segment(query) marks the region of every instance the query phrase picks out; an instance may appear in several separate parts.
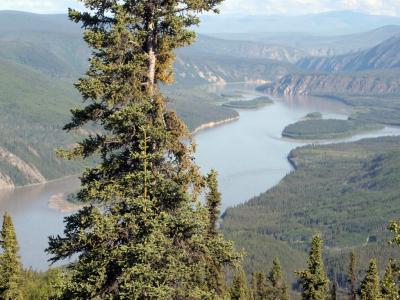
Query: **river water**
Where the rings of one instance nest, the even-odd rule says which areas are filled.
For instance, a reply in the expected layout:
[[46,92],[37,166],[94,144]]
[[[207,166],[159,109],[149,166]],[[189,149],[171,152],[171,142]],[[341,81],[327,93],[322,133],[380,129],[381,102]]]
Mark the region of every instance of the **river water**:
[[[287,160],[287,156],[292,149],[310,142],[293,141],[281,138],[281,134],[284,127],[301,119],[308,113],[318,111],[322,113],[325,118],[346,118],[350,110],[343,104],[322,98],[310,97],[295,97],[283,99],[274,99],[275,103],[258,110],[240,110],[240,120],[199,132],[195,137],[198,145],[196,159],[204,173],[213,168],[219,172],[219,182],[223,200],[223,209],[239,204],[267,190],[276,184],[293,169]],[[68,215],[49,208],[48,203],[50,197],[56,194],[73,192],[79,187],[79,182],[75,177],[71,177],[41,185],[17,189],[13,191],[0,191],[0,213],[8,212],[12,215],[18,238],[22,260],[25,267],[30,266],[37,270],[44,270],[48,268],[47,257],[44,250],[47,246],[48,236],[63,233],[63,218]],[[255,85],[237,84],[222,86],[210,86],[210,90],[220,93],[241,92],[247,100],[261,95],[254,91]],[[357,135],[341,141],[357,140],[366,137],[374,137],[386,135],[400,135],[400,128],[386,128],[380,131]]]

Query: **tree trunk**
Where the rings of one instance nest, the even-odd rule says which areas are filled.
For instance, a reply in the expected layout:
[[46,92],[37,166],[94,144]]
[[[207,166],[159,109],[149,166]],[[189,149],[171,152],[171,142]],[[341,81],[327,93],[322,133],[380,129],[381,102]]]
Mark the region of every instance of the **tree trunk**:
[[151,96],[154,92],[155,79],[156,63],[156,58],[155,47],[156,42],[155,35],[154,31],[156,30],[155,25],[154,15],[155,5],[150,0],[147,6],[146,19],[146,29],[148,33],[148,37],[146,43],[146,51],[148,58],[147,83],[146,84]]

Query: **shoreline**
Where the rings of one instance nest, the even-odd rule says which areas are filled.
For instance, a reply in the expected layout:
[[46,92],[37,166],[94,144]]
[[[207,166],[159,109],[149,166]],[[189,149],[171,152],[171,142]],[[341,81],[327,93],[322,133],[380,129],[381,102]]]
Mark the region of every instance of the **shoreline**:
[[49,180],[39,183],[34,183],[26,185],[20,186],[15,186],[13,187],[0,189],[0,191],[13,191],[21,189],[33,187],[40,186],[60,181],[71,178],[78,178],[81,173],[76,173],[78,174],[73,174]]
[[225,119],[218,121],[213,121],[206,123],[203,124],[194,129],[191,133],[191,135],[194,135],[202,131],[202,130],[209,129],[219,126],[236,121],[240,119],[240,116],[235,116],[237,117],[233,117]]

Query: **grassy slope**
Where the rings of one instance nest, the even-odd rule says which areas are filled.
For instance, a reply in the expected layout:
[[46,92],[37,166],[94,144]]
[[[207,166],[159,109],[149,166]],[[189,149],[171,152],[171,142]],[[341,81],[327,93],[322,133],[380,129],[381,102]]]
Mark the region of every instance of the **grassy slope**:
[[[383,138],[363,140],[359,142],[320,146],[307,146],[294,150],[289,157],[296,167],[296,171],[286,176],[279,185],[244,204],[227,210],[224,215],[222,229],[229,235],[234,232],[240,232],[241,236],[233,237],[239,245],[244,244],[248,253],[247,264],[257,264],[266,269],[270,263],[269,259],[255,258],[258,252],[269,253],[271,245],[263,242],[266,237],[285,242],[293,249],[304,251],[308,248],[310,239],[314,233],[321,232],[327,247],[329,269],[340,275],[344,272],[345,265],[338,262],[338,258],[343,257],[353,247],[363,254],[363,258],[377,256],[382,262],[396,253],[387,247],[388,234],[385,229],[389,219],[397,219],[400,214],[400,187],[398,183],[400,176],[400,137],[387,137]],[[289,266],[285,271],[291,273],[295,269]],[[251,245],[257,244],[258,248],[246,247],[246,244]],[[250,241],[242,237],[252,235]]]

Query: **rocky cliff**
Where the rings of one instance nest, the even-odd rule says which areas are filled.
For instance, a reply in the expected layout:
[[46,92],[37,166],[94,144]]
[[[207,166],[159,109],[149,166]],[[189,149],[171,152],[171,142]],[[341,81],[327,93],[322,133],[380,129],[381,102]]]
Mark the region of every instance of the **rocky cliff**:
[[261,91],[274,95],[283,95],[287,96],[302,95],[333,95],[337,94],[358,95],[366,95],[364,96],[378,95],[382,96],[387,95],[400,95],[400,77],[394,76],[389,78],[387,77],[363,75],[358,76],[338,74],[308,74],[304,75],[286,75],[276,82],[263,85],[258,88]]
[[398,35],[388,39],[374,47],[369,49],[350,54],[331,57],[307,57],[298,61],[297,66],[303,70],[315,72],[350,72],[370,70],[387,69],[400,68],[400,36]]

